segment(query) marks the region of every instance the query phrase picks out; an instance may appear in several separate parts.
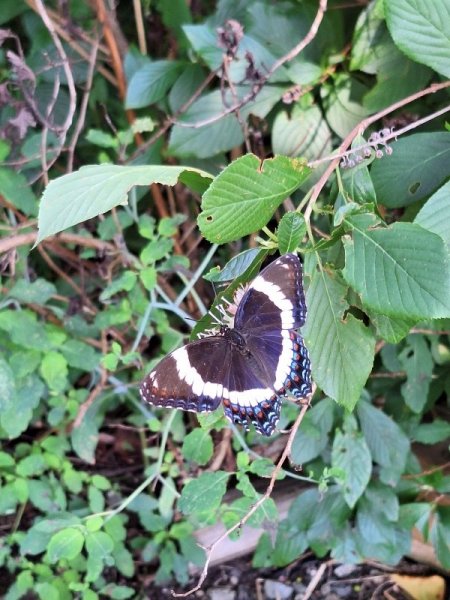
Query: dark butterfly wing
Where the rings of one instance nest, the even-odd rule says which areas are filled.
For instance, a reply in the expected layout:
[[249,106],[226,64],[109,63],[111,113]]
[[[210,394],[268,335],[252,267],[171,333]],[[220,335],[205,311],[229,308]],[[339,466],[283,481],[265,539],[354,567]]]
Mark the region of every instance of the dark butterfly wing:
[[238,307],[233,325],[242,333],[250,332],[256,335],[263,330],[271,331],[284,329],[288,330],[297,329],[304,324],[306,316],[306,306],[302,282],[302,268],[299,258],[293,254],[286,254],[273,262],[256,277],[245,292]]
[[301,262],[295,254],[286,254],[272,263],[257,276],[243,296],[235,317],[235,326],[245,339],[247,347],[258,366],[258,371],[263,382],[269,382],[277,395],[284,395],[287,389],[299,399],[308,397],[311,393],[310,364],[308,354],[301,337],[295,330],[304,324],[306,317],[306,307],[303,289]]
[[249,355],[243,355],[235,349],[224,336],[212,336],[188,344],[178,349],[162,360],[141,384],[140,393],[143,400],[155,406],[168,407],[197,412],[214,411],[223,400],[225,414],[229,420],[248,428],[248,421],[252,422],[260,433],[270,436],[279,418],[280,400],[274,394],[273,389],[263,384],[256,375],[254,359]]
[[223,402],[225,414],[229,420],[244,427],[248,431],[248,423],[251,422],[259,433],[268,436],[272,434],[279,419],[281,404],[281,399],[276,395],[270,382],[261,377],[263,373],[255,359],[250,353],[241,354],[234,348],[230,348],[230,366],[226,386],[223,391]]
[[227,360],[229,353],[229,343],[223,336],[210,336],[190,343],[176,350],[162,360],[156,367],[144,380],[140,388],[140,392],[142,399],[154,405],[198,412],[213,411],[219,406],[223,396],[222,392],[224,379],[228,378],[229,360]]

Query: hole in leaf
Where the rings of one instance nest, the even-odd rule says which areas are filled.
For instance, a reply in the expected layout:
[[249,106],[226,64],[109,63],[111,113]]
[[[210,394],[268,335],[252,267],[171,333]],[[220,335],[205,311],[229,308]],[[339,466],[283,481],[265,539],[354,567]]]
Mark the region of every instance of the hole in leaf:
[[421,184],[420,182],[415,182],[409,187],[409,191],[411,195],[415,194],[418,190],[420,188]]
[[210,215],[206,217],[206,221],[208,222],[212,222],[213,220],[213,216]]

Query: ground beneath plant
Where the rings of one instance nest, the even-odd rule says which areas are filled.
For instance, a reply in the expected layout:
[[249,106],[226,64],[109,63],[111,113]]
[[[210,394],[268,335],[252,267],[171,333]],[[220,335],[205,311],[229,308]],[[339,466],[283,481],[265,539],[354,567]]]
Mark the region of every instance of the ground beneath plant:
[[[405,560],[395,567],[389,567],[373,562],[357,565],[343,565],[327,559],[321,560],[310,557],[305,557],[282,569],[253,569],[249,558],[237,560],[212,569],[201,590],[194,593],[187,598],[207,600],[374,600],[408,600],[421,598],[421,600],[444,600],[450,597],[450,578],[430,567]],[[146,592],[146,597],[152,600],[166,600],[173,597],[169,587],[161,588],[151,585]],[[180,593],[193,587],[196,582],[193,578],[192,584],[184,589],[174,585],[176,592]]]

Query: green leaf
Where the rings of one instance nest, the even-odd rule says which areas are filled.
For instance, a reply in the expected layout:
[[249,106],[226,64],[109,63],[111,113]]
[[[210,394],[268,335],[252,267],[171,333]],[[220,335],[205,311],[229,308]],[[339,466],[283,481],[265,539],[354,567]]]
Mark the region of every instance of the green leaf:
[[255,232],[268,223],[274,212],[286,197],[301,185],[311,171],[303,161],[280,156],[261,162],[254,154],[248,154],[234,161],[219,174],[204,195],[202,201],[202,211],[198,218],[198,224],[204,236],[211,242],[224,243],[238,239],[245,235]]
[[299,465],[310,461],[317,457],[324,451],[328,444],[329,440],[328,435],[333,424],[334,412],[334,403],[330,398],[325,398],[312,407],[306,414],[303,420],[300,428],[295,437],[292,445],[291,460],[294,464]]
[[37,508],[43,512],[48,513],[52,513],[67,509],[66,508],[66,498],[62,487],[58,481],[44,477],[40,479],[34,479],[28,480],[28,484],[30,497],[30,502]]
[[448,201],[450,194],[450,182],[447,182],[429,198],[416,216],[413,222],[426,229],[440,235],[450,250],[450,202]]
[[125,291],[130,292],[134,287],[136,283],[137,279],[137,275],[134,271],[126,270],[121,273],[121,275],[105,288],[99,297],[100,301],[104,302],[120,291]]
[[131,554],[123,544],[116,544],[112,553],[116,566],[119,572],[126,577],[130,578],[134,575],[135,571],[135,566],[132,554]]
[[70,366],[84,371],[91,372],[97,367],[100,361],[100,354],[91,346],[79,340],[74,339],[70,339],[65,342],[61,348],[61,352]]
[[357,541],[354,529],[348,524],[335,541],[331,550],[331,557],[338,562],[346,565],[357,564],[363,562],[363,557],[360,553],[357,546]]
[[95,451],[99,436],[99,428],[103,420],[103,409],[102,402],[97,398],[96,402],[90,405],[84,416],[82,421],[79,426],[73,428],[71,434],[71,438],[73,449],[81,459],[91,464],[95,463]]
[[358,535],[358,547],[362,554],[382,561],[388,564],[396,564],[410,550],[411,540],[411,535],[410,531],[401,528],[390,521],[380,512],[375,511],[373,504],[364,497],[358,505],[358,510],[356,518],[356,523]]
[[17,470],[17,474],[23,477],[30,477],[40,475],[46,470],[47,470],[48,466],[43,455],[41,454],[32,454],[25,457],[18,463]]
[[63,355],[55,351],[50,351],[43,357],[40,369],[40,372],[44,380],[52,391],[57,392],[63,392],[67,385],[68,369],[67,362]]
[[385,23],[380,3],[372,2],[360,14],[354,31],[351,55],[351,70],[360,70],[372,75],[377,74],[377,82],[364,97],[363,104],[370,112],[375,112],[423,88],[431,77],[432,73],[428,68],[409,60],[395,45]]
[[436,550],[437,558],[445,569],[450,569],[450,511],[448,506],[438,508],[437,513],[437,517],[431,532],[431,539]]
[[[225,99],[221,89],[205,94],[192,104],[173,127],[171,131],[169,145],[169,152],[179,157],[185,157],[194,156],[200,158],[209,158],[222,152],[228,151],[242,143],[244,139],[240,123],[234,114],[223,116],[225,108],[224,101],[230,106],[235,104],[236,100],[233,96],[225,94]],[[279,99],[285,90],[276,86],[265,86],[253,101],[241,109],[241,118],[246,118],[250,113],[263,119]],[[238,100],[252,91],[248,86],[238,86],[236,90]],[[195,124],[203,123],[209,120],[213,123],[200,126]]]
[[345,481],[343,485],[343,489],[344,497],[349,507],[353,508],[360,497],[366,488],[371,476],[372,468],[372,459],[370,451],[362,434],[355,428],[354,421],[354,417],[349,417],[344,423],[344,432],[337,430],[334,440],[332,451],[332,466],[342,469],[345,473]]
[[410,445],[407,437],[400,428],[389,416],[365,401],[360,401],[357,407],[357,414],[360,421],[361,429],[364,435],[374,461],[384,468],[385,472],[381,471],[381,480],[388,484],[395,485],[399,479],[404,470]]
[[397,522],[399,519],[399,499],[394,489],[389,485],[384,484],[377,480],[373,480],[366,489],[364,495],[364,499],[372,505],[372,512],[377,512],[384,516],[388,520],[392,522]]
[[94,555],[104,561],[112,552],[114,547],[114,543],[111,537],[106,533],[102,531],[95,531],[97,532],[88,533],[86,537],[86,549],[89,555]]
[[9,435],[13,428],[10,428],[8,419],[5,420],[4,413],[13,409],[16,403],[16,390],[14,376],[10,366],[4,359],[0,357],[0,422],[2,426]]
[[425,319],[450,316],[450,270],[447,250],[441,238],[415,224],[398,222],[386,228],[364,229],[359,226],[356,220],[351,217],[345,220],[353,229],[352,239],[344,241],[345,246],[346,264],[343,274],[348,283],[359,293],[364,304],[378,312],[392,317]]
[[39,213],[39,235],[36,244],[51,235],[106,212],[119,205],[126,204],[129,190],[136,185],[148,186],[153,183],[158,183],[174,186],[180,178],[182,182],[184,172],[190,171],[197,181],[203,178],[210,179],[210,175],[197,169],[180,166],[163,166],[159,165],[141,166],[122,166],[106,165],[88,165],[75,172],[63,176],[50,182],[42,197]]
[[171,60],[159,60],[142,65],[133,75],[128,83],[125,105],[127,109],[133,109],[146,107],[159,101],[165,96],[168,90],[178,77],[183,65],[177,61]]
[[425,444],[435,444],[450,438],[450,423],[441,419],[436,418],[432,423],[426,423],[419,425],[414,434],[413,437],[415,441]]
[[244,251],[230,259],[223,269],[219,267],[213,267],[203,278],[212,282],[224,282],[231,281],[244,274],[258,256],[260,252],[260,248],[253,248]]
[[198,478],[187,483],[183,488],[178,504],[181,511],[186,514],[199,513],[205,512],[212,513],[218,508],[225,493],[228,479],[231,473],[219,471],[214,473],[203,473]]
[[81,553],[84,542],[84,536],[78,528],[69,527],[61,530],[54,534],[50,540],[47,550],[49,561],[53,563],[63,559],[73,560],[75,558]]
[[40,600],[60,600],[60,595],[59,591],[56,586],[57,580],[55,580],[53,584],[46,582],[42,582],[36,583],[35,588],[34,588]]
[[0,194],[8,201],[28,216],[34,217],[37,213],[37,201],[32,191],[32,188],[24,175],[12,169],[4,167],[0,167]]
[[423,336],[415,335],[409,335],[406,341],[406,346],[402,351],[399,356],[400,361],[407,375],[407,381],[402,385],[401,390],[405,402],[414,413],[421,413],[427,401],[434,365],[430,350]]
[[143,284],[145,288],[149,291],[151,291],[155,289],[157,282],[157,272],[154,266],[149,266],[142,269],[139,273],[139,277]]
[[278,227],[277,234],[280,254],[284,254],[294,252],[300,243],[306,232],[306,224],[303,215],[295,212],[289,212],[284,214]]
[[379,203],[389,208],[395,208],[407,206],[430,195],[448,178],[448,165],[450,158],[450,132],[436,132],[434,133],[422,133],[410,135],[392,143],[393,153],[373,162],[371,168],[371,175]]
[[213,442],[210,434],[206,431],[200,428],[196,428],[186,436],[183,442],[182,451],[183,456],[189,461],[193,461],[200,465],[204,465],[211,459],[213,452]]
[[200,64],[192,63],[185,66],[182,73],[181,73],[169,92],[168,99],[169,104],[172,114],[176,113],[187,101],[191,99],[195,92],[205,80],[206,74],[205,70]]
[[242,143],[243,139],[242,131],[236,116],[231,114],[224,117],[211,124],[196,128],[183,126],[184,121],[191,123],[202,122],[208,119],[215,119],[217,115],[222,114],[224,109],[222,97],[219,90],[204,95],[194,103],[183,115],[180,119],[180,124],[175,124],[171,130],[169,144],[169,152],[179,158],[194,156],[201,158],[207,158],[228,150]]
[[105,501],[104,496],[101,491],[94,486],[89,484],[88,491],[88,499],[89,507],[92,513],[100,513],[104,511],[105,507]]
[[377,335],[390,343],[395,344],[402,340],[409,332],[412,327],[417,323],[417,319],[412,320],[408,319],[394,318],[379,314],[369,310],[369,314],[372,322],[375,326],[377,331]]
[[131,598],[135,596],[135,589],[127,586],[113,584],[109,584],[100,590],[101,595],[105,595],[113,600],[125,600]]
[[362,98],[367,89],[360,82],[345,75],[342,75],[334,82],[332,87],[325,84],[321,89],[324,104],[326,108],[326,118],[329,125],[334,132],[343,139],[369,112],[362,104]]
[[304,338],[310,355],[313,377],[320,388],[329,396],[350,410],[354,408],[372,368],[375,346],[375,340],[369,328],[365,327],[363,323],[348,313],[344,320],[344,313],[348,307],[344,298],[346,291],[345,287],[325,271],[315,272],[306,295],[306,302],[309,309],[306,323],[303,329]]
[[[275,467],[273,461],[267,458],[260,458],[253,461],[248,469],[250,473],[254,473],[260,477],[271,477]],[[278,476],[278,480],[284,477],[284,473],[282,470]]]
[[425,64],[446,77],[450,77],[450,22],[447,0],[435,0],[431,3],[414,0],[385,0],[385,7],[386,21],[395,43],[405,54],[417,62]]
[[311,160],[316,160],[331,153],[332,149],[331,138],[331,132],[318,105],[307,106],[295,105],[290,114],[286,111],[280,111],[276,115],[272,130],[272,148],[275,155],[281,154],[292,157],[301,156]]
[[21,279],[13,286],[8,295],[24,303],[31,303],[44,304],[49,300],[52,295],[56,294],[56,287],[45,279],[39,278],[32,282]]
[[402,504],[399,509],[399,523],[404,527],[411,530],[416,527],[422,532],[424,533],[424,528],[428,529],[430,516],[432,508],[432,504],[425,502],[414,502],[412,503]]
[[[315,505],[311,510],[311,517],[305,518],[306,512],[296,518],[303,519],[302,529],[306,531],[309,544],[312,549],[317,553],[323,556],[336,543],[345,529],[348,522],[351,511],[343,497],[341,489],[337,486],[332,486],[324,495],[317,493]],[[297,505],[297,514],[300,515],[300,501]]]
[[[367,166],[363,164],[353,168],[345,170],[342,175],[342,179],[345,191],[350,200],[361,204],[364,203],[376,203],[376,193]],[[360,144],[364,143],[364,139],[360,138]]]
[[25,309],[20,311],[4,310],[0,313],[0,329],[9,333],[12,342],[27,349],[34,349],[42,351],[47,351],[52,347],[46,330],[43,324],[37,321],[37,315]]

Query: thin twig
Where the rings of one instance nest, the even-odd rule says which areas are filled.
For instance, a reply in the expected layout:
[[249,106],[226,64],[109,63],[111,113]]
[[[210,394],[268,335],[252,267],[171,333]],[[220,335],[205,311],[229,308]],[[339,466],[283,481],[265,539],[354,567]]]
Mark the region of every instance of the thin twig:
[[385,116],[400,108],[420,98],[429,94],[433,94],[450,86],[450,80],[439,84],[434,84],[393,104],[373,115],[362,120],[345,138],[339,148],[336,156],[330,163],[318,181],[313,188],[311,196],[304,214],[306,222],[309,222],[313,208],[320,194],[328,179],[341,160],[340,155],[347,150],[356,136],[360,135],[366,130],[368,126]]
[[79,116],[76,124],[75,129],[68,147],[67,174],[73,171],[73,162],[75,150],[79,137],[84,127],[90,92],[92,87],[99,45],[99,39],[96,39],[93,45],[91,54],[89,58],[88,69],[86,80],[86,87],[82,99],[79,112]]
[[[426,123],[450,111],[450,104],[440,110],[415,121],[398,130],[394,130],[389,134],[383,136],[383,144],[404,134],[411,130],[413,130]],[[372,148],[377,142],[367,142],[367,143],[350,149],[338,155],[335,154],[309,162],[308,165],[313,168],[322,163],[327,162],[338,157],[341,159],[363,151],[367,148]]]
[[[47,244],[56,239],[67,244],[74,244],[98,250],[104,252],[116,252],[114,245],[109,242],[94,238],[90,238],[75,234],[63,232],[54,236],[50,236],[40,243]],[[38,232],[35,231],[27,233],[9,236],[2,239],[0,239],[0,254],[4,253],[22,246],[35,243],[38,236]],[[30,223],[26,226],[31,226],[34,224]]]
[[135,17],[136,27],[138,39],[139,50],[142,55],[147,55],[147,46],[146,41],[144,24],[142,11],[141,0],[133,0],[133,6]]
[[330,560],[326,562],[322,563],[311,580],[306,589],[302,598],[302,600],[309,600],[315,590],[321,579],[330,562]]
[[[35,0],[36,9],[48,31],[52,39],[56,49],[61,59],[64,72],[66,76],[67,84],[69,91],[69,106],[65,121],[59,128],[59,131],[62,139],[64,140],[68,130],[70,128],[76,108],[76,91],[73,76],[68,59],[63,46],[58,36],[54,25],[47,12],[42,0]],[[62,141],[62,146],[65,144]]]
[[265,492],[251,508],[241,520],[227,530],[212,543],[206,550],[207,554],[205,564],[199,579],[197,585],[188,591],[183,593],[177,593],[172,590],[171,592],[174,597],[186,597],[194,593],[200,589],[207,576],[210,562],[214,551],[218,545],[232,533],[243,526],[250,518],[270,496],[274,487],[275,483],[285,461],[290,456],[292,444],[298,429],[308,409],[308,405],[303,405],[291,430],[284,450],[273,472],[268,486]]

